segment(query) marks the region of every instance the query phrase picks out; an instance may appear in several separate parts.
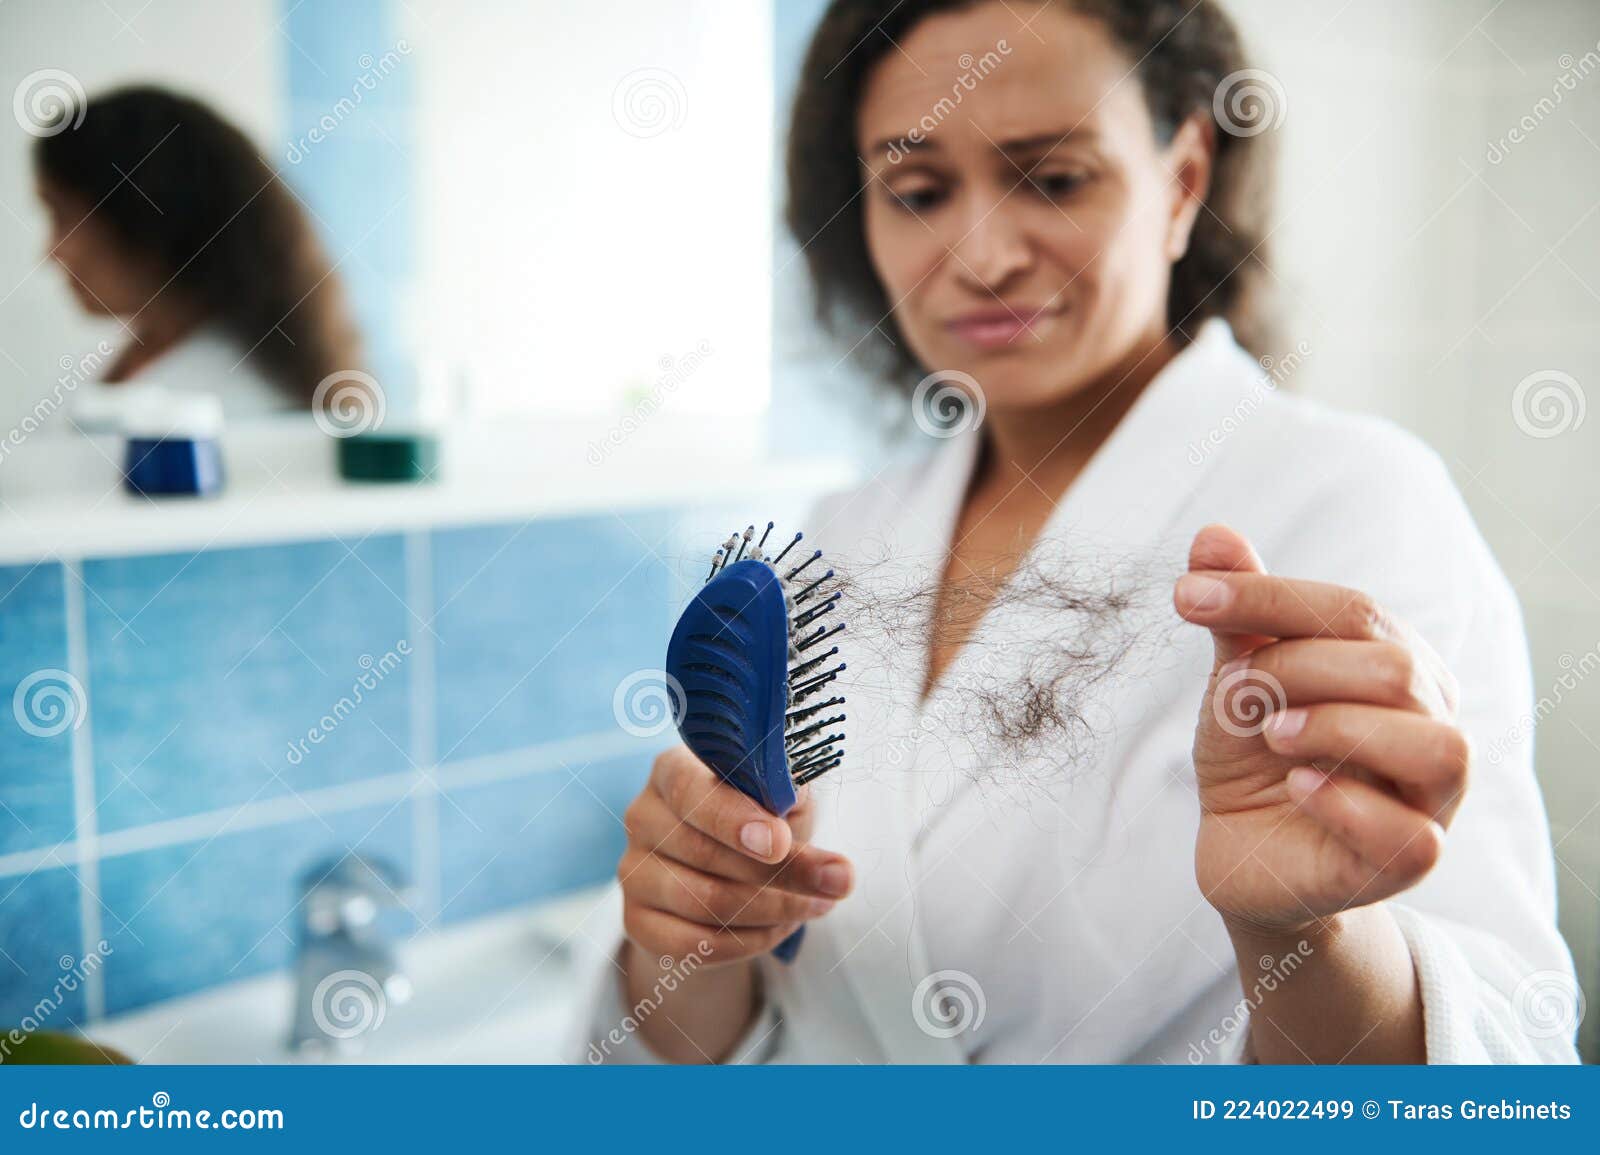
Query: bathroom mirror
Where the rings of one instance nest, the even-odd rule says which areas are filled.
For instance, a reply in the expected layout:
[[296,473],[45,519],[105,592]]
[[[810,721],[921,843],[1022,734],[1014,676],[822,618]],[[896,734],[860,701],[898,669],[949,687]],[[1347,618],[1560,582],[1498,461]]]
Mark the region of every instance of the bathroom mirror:
[[[772,10],[735,0],[447,3],[443,0],[229,0],[19,0],[0,9],[0,87],[14,99],[0,142],[0,419],[19,441],[79,429],[109,431],[148,419],[151,390],[214,393],[229,428],[309,408],[360,404],[353,420],[376,422],[613,420],[648,396],[653,411],[757,415],[767,405],[772,273]],[[8,454],[13,493],[44,455]]]

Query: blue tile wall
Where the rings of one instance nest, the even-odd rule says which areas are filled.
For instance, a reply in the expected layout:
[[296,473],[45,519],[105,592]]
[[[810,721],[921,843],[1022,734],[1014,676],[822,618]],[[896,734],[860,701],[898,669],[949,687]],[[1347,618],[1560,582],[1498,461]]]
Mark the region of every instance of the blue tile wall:
[[36,696],[40,691],[71,686],[56,675],[34,681],[19,702],[17,694],[24,681],[43,670],[64,671],[68,665],[63,566],[53,562],[36,566],[0,567],[0,768],[4,789],[0,793],[0,853],[52,846],[71,836],[74,822],[71,721],[78,721],[76,714],[55,714],[53,708],[72,709],[64,698],[51,702]]
[[[105,832],[408,769],[408,670],[395,647],[410,636],[401,538],[384,535],[349,544],[329,542],[93,561],[84,564],[90,684],[94,687],[95,775],[101,832]],[[377,681],[366,669],[394,651],[401,665]],[[297,746],[314,727],[324,739]],[[370,690],[357,687],[362,677],[376,685]]]
[[104,937],[113,948],[105,967],[106,1010],[110,1013],[286,966],[299,925],[300,878],[314,865],[348,852],[387,860],[410,879],[410,801],[394,803],[281,825],[223,833],[212,839],[110,858],[101,864]]
[[451,762],[568,737],[617,729],[610,705],[615,687],[632,671],[662,666],[675,598],[670,543],[673,523],[666,516],[602,516],[445,531],[435,535],[434,576],[439,762]]
[[[76,969],[81,947],[77,880],[70,871],[56,867],[13,878],[0,878],[0,1035],[37,1014],[41,1030],[66,1030],[85,1019],[84,987],[72,979],[67,982],[78,989],[69,991],[59,984]],[[40,1005],[42,999],[51,1006],[48,1012]]]
[[[432,572],[408,566],[408,542],[395,536],[83,561],[81,597],[71,597],[60,564],[0,569],[0,689],[8,693],[35,668],[67,669],[70,629],[81,630],[86,661],[80,677],[91,707],[80,740],[89,744],[100,853],[94,911],[111,950],[98,981],[111,1015],[285,966],[292,957],[298,877],[318,859],[350,847],[391,860],[406,874],[428,863],[416,897],[438,895],[440,922],[457,923],[609,878],[623,843],[619,818],[665,738],[636,739],[637,753],[611,713],[614,690],[631,672],[659,668],[675,611],[704,574],[706,543],[723,532],[676,510],[439,530],[418,535]],[[41,869],[24,855],[0,866],[0,1026],[37,1001],[40,975],[54,983],[60,958],[83,953],[78,869]],[[0,854],[66,845],[65,860],[86,849],[74,837],[72,730],[48,739],[13,733],[0,746],[0,815]],[[428,774],[443,794],[425,808],[412,801],[414,742],[432,730],[440,764]],[[404,658],[330,728],[321,721],[354,693],[370,659],[398,651]],[[289,743],[322,726],[327,737],[291,760]],[[82,989],[62,1006],[63,1024],[85,1015]],[[220,812],[216,834],[209,818],[187,826],[176,820]],[[411,613],[426,613],[431,599],[432,634]],[[602,743],[587,759],[582,738]]]
[[625,841],[620,816],[649,773],[651,748],[643,744],[638,755],[591,764],[577,763],[518,778],[450,792],[440,800],[441,921],[456,922],[611,878]]

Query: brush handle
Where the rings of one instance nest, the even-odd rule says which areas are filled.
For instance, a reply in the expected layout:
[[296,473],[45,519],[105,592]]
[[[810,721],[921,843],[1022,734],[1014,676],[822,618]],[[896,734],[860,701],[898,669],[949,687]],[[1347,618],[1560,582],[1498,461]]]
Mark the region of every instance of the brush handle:
[[[805,927],[802,926],[772,950],[771,954],[785,964],[792,963],[800,950],[805,934]],[[771,804],[761,797],[750,780],[744,777],[732,778],[723,779],[771,812],[777,813],[769,808]],[[776,816],[783,817],[783,812]]]
[[803,926],[773,949],[771,953],[782,962],[786,964],[792,963],[799,951],[805,935],[805,927]]

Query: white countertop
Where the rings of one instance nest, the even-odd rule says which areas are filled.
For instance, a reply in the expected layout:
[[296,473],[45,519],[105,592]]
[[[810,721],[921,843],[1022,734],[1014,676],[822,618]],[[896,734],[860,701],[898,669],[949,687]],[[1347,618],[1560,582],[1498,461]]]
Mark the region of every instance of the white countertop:
[[228,489],[219,497],[150,499],[125,492],[120,483],[120,444],[114,439],[67,434],[39,435],[0,461],[0,564],[190,550],[700,503],[725,505],[753,498],[803,497],[847,486],[855,471],[838,460],[773,461],[755,451],[762,431],[752,419],[658,419],[615,444],[606,444],[607,426],[574,422],[451,428],[444,436],[437,480],[422,484],[349,483],[336,476],[334,443],[303,418],[229,430],[224,443]]

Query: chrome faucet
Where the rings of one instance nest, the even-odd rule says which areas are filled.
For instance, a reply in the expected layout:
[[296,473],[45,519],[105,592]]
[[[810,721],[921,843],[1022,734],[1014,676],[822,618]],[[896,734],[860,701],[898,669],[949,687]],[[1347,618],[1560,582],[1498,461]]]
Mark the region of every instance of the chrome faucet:
[[377,922],[382,909],[402,906],[403,883],[397,871],[386,862],[347,855],[335,860],[324,860],[301,876],[302,918],[297,942],[296,989],[290,1040],[291,1050],[311,1055],[359,1051],[367,1035],[380,1028],[390,1009],[410,999],[411,983],[401,971],[392,946],[383,936]]

